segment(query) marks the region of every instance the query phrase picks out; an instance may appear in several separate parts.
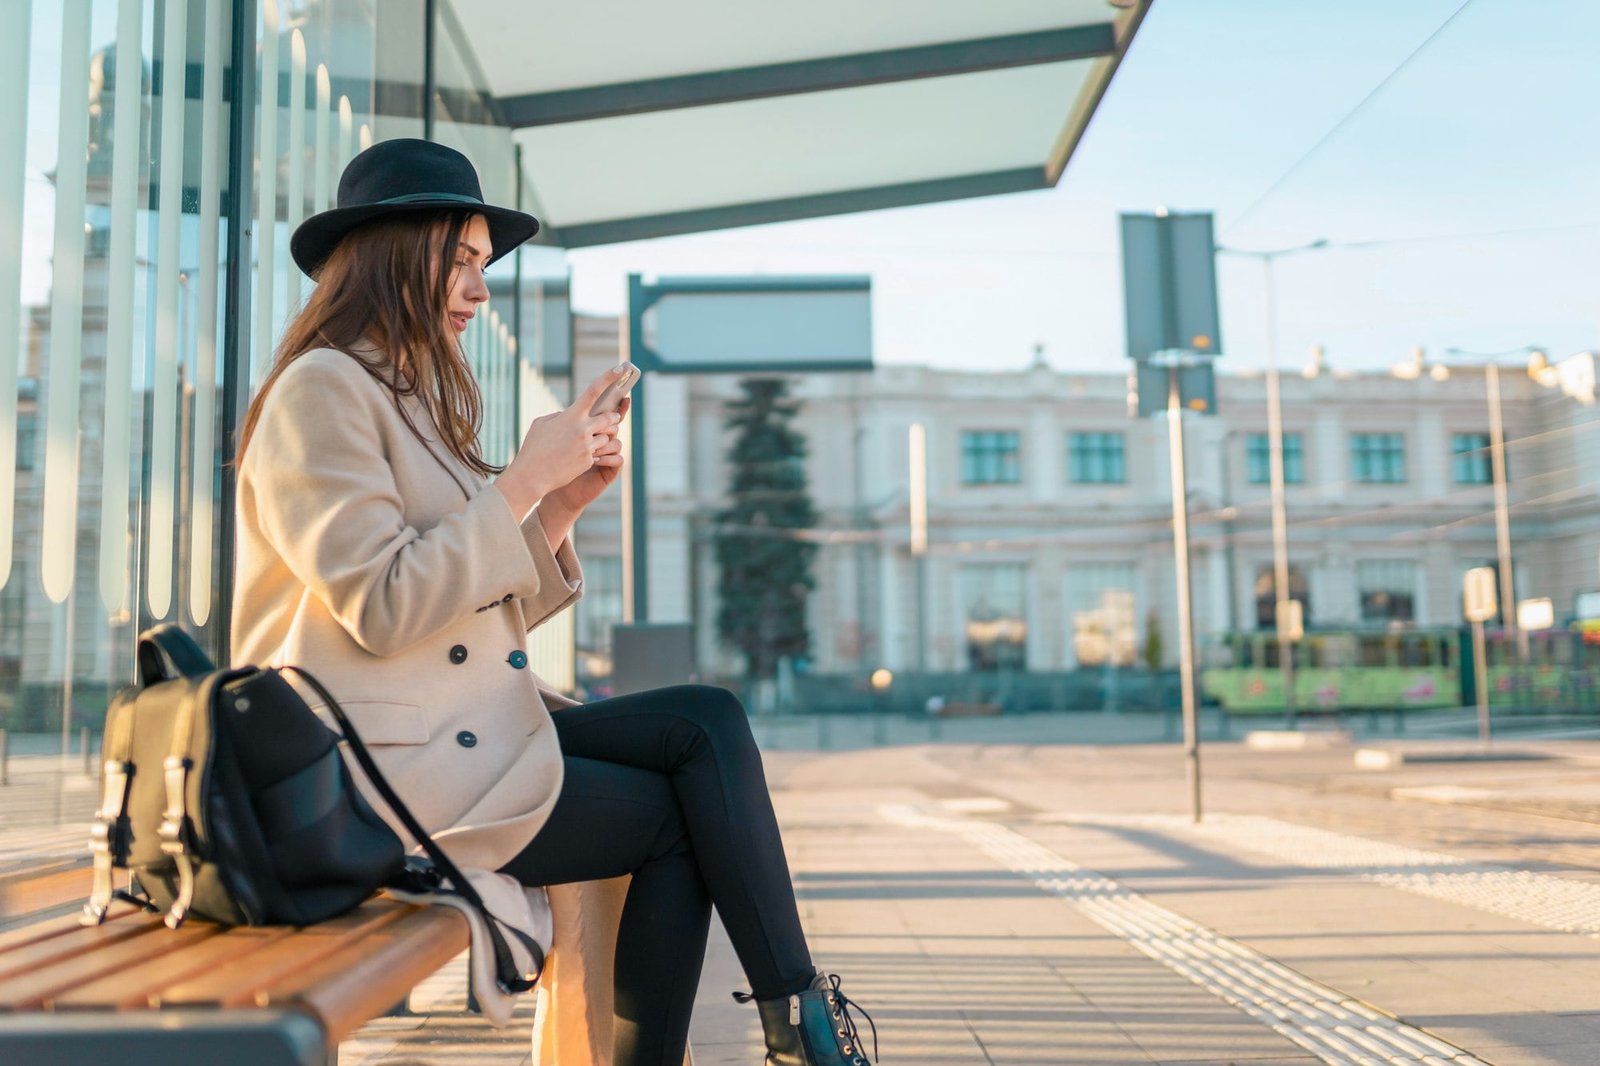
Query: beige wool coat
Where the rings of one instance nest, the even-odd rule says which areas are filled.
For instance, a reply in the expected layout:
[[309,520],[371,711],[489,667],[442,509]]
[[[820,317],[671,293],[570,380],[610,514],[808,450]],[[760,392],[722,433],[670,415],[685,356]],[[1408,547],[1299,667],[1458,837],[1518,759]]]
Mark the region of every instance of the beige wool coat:
[[[526,932],[547,949],[534,1042],[539,1062],[608,1063],[611,1038],[611,961],[624,883],[604,882],[550,889],[526,888],[496,871],[521,851],[543,825],[561,788],[563,764],[549,711],[572,703],[551,690],[529,669],[525,633],[575,601],[582,589],[581,569],[569,542],[552,552],[536,511],[520,517],[487,481],[451,456],[419,402],[396,397],[346,353],[324,348],[298,358],[271,387],[239,473],[233,644],[235,664],[296,665],[311,671],[338,698],[393,787],[480,892],[495,917]],[[474,927],[473,985],[483,1011],[496,1025],[509,1022],[513,1001],[493,988],[491,953],[479,949],[485,929]],[[353,769],[369,798],[410,843],[386,805]],[[425,441],[407,426],[396,404],[404,404]],[[524,948],[509,936],[521,966],[528,962]]]

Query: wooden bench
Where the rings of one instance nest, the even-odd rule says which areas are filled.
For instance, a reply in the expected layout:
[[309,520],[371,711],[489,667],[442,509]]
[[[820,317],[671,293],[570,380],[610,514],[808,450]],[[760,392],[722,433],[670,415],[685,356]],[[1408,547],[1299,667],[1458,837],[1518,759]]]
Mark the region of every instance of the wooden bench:
[[412,988],[468,947],[465,917],[451,908],[417,906],[379,898],[347,914],[312,927],[225,927],[193,920],[174,932],[155,917],[126,904],[116,904],[104,925],[84,928],[74,915],[50,918],[0,933],[0,1062],[47,1066],[102,1062],[126,1066],[326,1066],[336,1063],[338,1042],[404,1000]]
[[79,908],[90,892],[91,868],[88,854],[78,856],[59,856],[35,859],[27,863],[0,869],[0,930],[20,923]]

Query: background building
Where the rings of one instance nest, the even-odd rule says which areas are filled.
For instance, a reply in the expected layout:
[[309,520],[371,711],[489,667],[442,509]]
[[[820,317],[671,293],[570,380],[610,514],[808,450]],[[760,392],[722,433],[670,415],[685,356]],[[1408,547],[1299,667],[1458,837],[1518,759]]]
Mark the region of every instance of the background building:
[[[817,585],[810,607],[814,672],[863,674],[883,665],[897,672],[1047,671],[1176,661],[1177,635],[1167,434],[1164,421],[1132,418],[1125,376],[1058,372],[1040,359],[1028,370],[982,374],[900,366],[797,380],[811,489],[819,511]],[[1309,629],[1458,626],[1462,573],[1496,561],[1485,374],[1473,366],[1411,377],[1333,370],[1318,364],[1282,384],[1291,582]],[[1231,630],[1271,628],[1273,604],[1265,381],[1261,376],[1221,374],[1217,413],[1186,419],[1196,624],[1200,640]],[[1600,466],[1595,411],[1507,369],[1502,375],[1516,596],[1552,598],[1558,620],[1572,616],[1578,594],[1599,587],[1600,501],[1592,491]],[[709,530],[726,485],[724,405],[737,391],[730,376],[654,377],[647,392],[651,490],[651,620],[694,622],[702,672],[732,676],[738,659],[715,640],[716,580]],[[621,619],[620,503],[607,497],[580,524],[580,544],[591,589],[579,609],[579,648],[600,653],[587,667],[604,673],[609,625]],[[914,422],[927,429],[929,550],[920,591],[910,550],[908,433]],[[579,317],[576,368],[580,386],[618,356],[615,322]]]

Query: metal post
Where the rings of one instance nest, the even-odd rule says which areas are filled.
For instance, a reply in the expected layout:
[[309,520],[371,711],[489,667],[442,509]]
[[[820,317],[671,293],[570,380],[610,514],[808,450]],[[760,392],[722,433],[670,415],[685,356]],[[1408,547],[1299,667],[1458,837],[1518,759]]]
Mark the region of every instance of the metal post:
[[909,536],[914,565],[915,607],[915,660],[919,676],[927,673],[926,584],[927,520],[927,468],[925,427],[920,423],[913,423],[908,433],[909,477],[909,497],[908,506],[910,523]]
[[1194,669],[1191,598],[1182,416],[1179,395],[1178,368],[1175,363],[1168,367],[1168,402],[1167,413],[1173,503],[1174,551],[1178,593],[1180,676],[1186,773],[1190,793],[1192,818],[1195,823],[1202,821],[1201,776]]
[[0,728],[0,786],[9,785],[8,761],[9,755],[9,742],[8,733],[5,728]]
[[[623,501],[624,513],[624,620],[629,623],[642,623],[648,620],[648,510],[645,445],[645,381],[642,375],[633,386],[629,416],[629,455],[630,475]],[[621,358],[626,359],[643,347],[644,284],[640,275],[629,275],[628,328],[622,339],[625,349]]]
[[1480,743],[1485,749],[1491,745],[1491,726],[1485,655],[1484,624],[1480,621],[1471,622],[1474,658],[1474,672]]
[[435,133],[435,119],[437,27],[437,0],[424,0],[423,24],[423,99],[422,104],[423,140],[433,141]]
[[1285,482],[1280,384],[1276,346],[1275,297],[1271,254],[1263,256],[1267,327],[1267,357],[1266,380],[1268,411],[1270,498],[1274,557],[1275,624],[1279,648],[1280,672],[1286,728],[1295,729],[1297,716],[1294,683],[1293,641],[1289,626],[1287,603],[1293,598],[1289,583],[1285,498]]
[[1525,661],[1525,635],[1521,634],[1517,622],[1509,528],[1509,515],[1498,365],[1492,360],[1486,364],[1486,388],[1490,423],[1492,468],[1502,625],[1507,634],[1517,638],[1519,652],[1518,663]]
[[[226,219],[226,259],[220,379],[223,383],[221,440],[230,450],[250,397],[250,337],[253,176],[256,147],[256,26],[257,6],[255,0],[233,0],[230,30],[230,56],[227,79],[229,107],[228,124]],[[221,468],[222,491],[219,503],[218,617],[224,622],[217,626],[218,662],[231,662],[231,615],[234,592],[236,466],[230,461]],[[133,664],[129,662],[128,677],[133,677]],[[262,239],[271,240],[270,230]]]
[[74,692],[75,657],[74,652],[75,605],[76,589],[69,592],[63,605],[65,634],[62,703],[61,745],[62,769],[64,774],[70,750],[70,731]]

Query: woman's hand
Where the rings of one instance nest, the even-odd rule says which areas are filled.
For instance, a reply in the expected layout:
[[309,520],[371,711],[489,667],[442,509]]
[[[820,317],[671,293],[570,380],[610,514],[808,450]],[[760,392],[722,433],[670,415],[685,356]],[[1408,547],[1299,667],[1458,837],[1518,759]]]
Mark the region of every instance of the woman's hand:
[[[540,504],[540,518],[553,552],[558,550],[584,509],[604,492],[619,477],[623,464],[621,437],[614,433],[611,442],[598,450],[593,467],[567,484],[551,491]],[[631,400],[624,397],[618,409],[619,419],[626,415],[631,405]]]
[[[605,388],[619,372],[615,367],[599,377],[569,408],[534,419],[518,452],[494,483],[520,520],[543,498],[589,473],[597,465],[620,468],[621,458],[617,434],[625,406],[620,411],[593,415],[588,414]],[[608,479],[592,492],[595,496],[617,475],[613,468]]]

